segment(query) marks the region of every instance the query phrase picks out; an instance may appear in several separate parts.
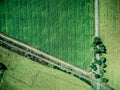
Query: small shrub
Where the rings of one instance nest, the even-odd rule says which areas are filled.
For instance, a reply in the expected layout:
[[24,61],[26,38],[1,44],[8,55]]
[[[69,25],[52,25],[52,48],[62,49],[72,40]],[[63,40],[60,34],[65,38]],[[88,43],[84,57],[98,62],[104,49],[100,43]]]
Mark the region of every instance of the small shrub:
[[100,77],[103,77],[104,76],[104,72],[100,71]]
[[105,57],[101,57],[100,60],[103,64],[104,63],[106,62],[106,58]]
[[95,37],[93,43],[95,44],[93,45],[98,45],[102,43],[101,39],[99,37]]
[[102,64],[103,63],[99,60],[97,60],[97,64],[101,66]]
[[104,62],[102,65],[103,68],[106,68],[107,66]]
[[93,62],[90,66],[92,70],[93,69],[95,72],[97,69],[97,68],[95,64]]
[[104,44],[102,43],[98,46],[102,48],[106,48]]
[[107,83],[108,81],[108,79],[104,78],[102,78],[102,82]]
[[106,48],[102,47],[99,47],[100,52],[102,53],[106,53]]
[[96,74],[95,73],[95,77],[96,79],[100,78],[100,75]]
[[103,67],[100,71],[101,72],[106,73],[106,69],[105,71]]
[[96,65],[95,67],[94,65],[93,70],[96,71],[97,69]]

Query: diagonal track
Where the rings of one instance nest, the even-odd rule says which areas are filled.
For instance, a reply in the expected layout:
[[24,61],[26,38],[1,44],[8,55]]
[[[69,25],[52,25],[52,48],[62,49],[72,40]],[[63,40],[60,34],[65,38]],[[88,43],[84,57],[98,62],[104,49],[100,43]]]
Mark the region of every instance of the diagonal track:
[[[87,72],[77,67],[63,61],[57,58],[46,53],[36,49],[32,47],[20,42],[9,37],[1,33],[0,34],[0,45],[20,54],[29,58],[37,60],[37,62],[39,62],[48,66],[56,67],[63,71],[64,71],[70,74],[79,77],[77,78],[81,78],[89,82],[92,86],[96,84],[97,83],[91,72]],[[104,85],[103,86],[108,88],[108,90],[111,90],[110,87],[103,84],[100,85]]]

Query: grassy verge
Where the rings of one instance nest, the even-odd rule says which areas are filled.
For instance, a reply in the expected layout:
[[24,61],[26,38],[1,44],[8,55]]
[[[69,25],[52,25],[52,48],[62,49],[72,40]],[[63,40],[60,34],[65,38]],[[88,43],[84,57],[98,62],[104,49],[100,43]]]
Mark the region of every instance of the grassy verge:
[[120,76],[119,78],[120,72],[120,64],[119,66],[120,62],[120,0],[102,0],[98,3],[100,4],[99,9],[100,13],[99,11],[100,21],[100,35],[107,48],[107,56],[106,54],[107,60],[107,71],[106,76],[109,80],[109,84],[115,88],[116,90],[120,90]]
[[91,90],[91,87],[86,84],[78,79],[74,77],[57,70],[50,68],[44,66],[30,60],[12,52],[5,49],[1,47],[0,48],[0,62],[2,62],[6,67],[7,65],[7,69],[4,74],[1,82],[0,89],[1,90]]

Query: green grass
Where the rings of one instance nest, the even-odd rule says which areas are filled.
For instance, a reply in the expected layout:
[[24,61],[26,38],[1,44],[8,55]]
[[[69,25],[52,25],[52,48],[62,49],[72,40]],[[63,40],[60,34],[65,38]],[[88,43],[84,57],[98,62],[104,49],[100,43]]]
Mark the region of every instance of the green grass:
[[95,0],[4,0],[4,3],[1,2],[0,9],[0,31],[16,39],[33,46],[52,55],[57,57],[77,66],[82,68],[86,70],[89,70],[89,64],[91,61],[93,55],[92,52],[92,41],[94,34],[94,10],[93,1]]
[[57,70],[50,68],[44,66],[28,59],[12,52],[1,47],[0,48],[0,62],[1,62],[8,67],[4,74],[1,82],[0,89],[1,90],[91,90],[91,87],[80,80],[74,77]]
[[100,12],[99,11],[100,19],[100,35],[107,48],[107,56],[106,54],[107,60],[107,71],[106,76],[109,80],[109,83],[108,84],[112,86],[117,90],[120,90],[120,0],[101,0],[99,8]]

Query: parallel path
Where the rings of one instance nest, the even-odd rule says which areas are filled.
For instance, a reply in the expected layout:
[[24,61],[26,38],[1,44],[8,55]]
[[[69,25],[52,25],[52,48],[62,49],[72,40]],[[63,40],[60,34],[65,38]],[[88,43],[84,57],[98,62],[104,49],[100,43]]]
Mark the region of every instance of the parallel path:
[[[33,59],[38,60],[36,61],[47,65],[48,66],[52,66],[60,69],[61,70],[66,72],[70,74],[79,77],[77,78],[81,78],[84,79],[84,80],[89,82],[92,86],[96,84],[97,83],[91,72],[87,72],[77,67],[72,65],[57,58],[53,56],[49,55],[46,53],[34,48],[30,46],[20,42],[11,38],[7,36],[2,33],[0,33],[0,45],[6,47],[6,48],[16,52],[31,59]],[[105,86],[107,85],[102,84],[103,86],[108,88],[108,90],[112,90],[110,86]]]
[[[95,14],[95,37],[99,37],[99,24],[98,11],[98,0],[95,0],[94,4]],[[100,79],[97,79],[97,85],[96,88],[97,86],[97,90],[100,90]],[[97,67],[97,74],[100,74],[100,68],[98,64]],[[98,61],[100,57],[98,53],[96,54],[96,58]]]

